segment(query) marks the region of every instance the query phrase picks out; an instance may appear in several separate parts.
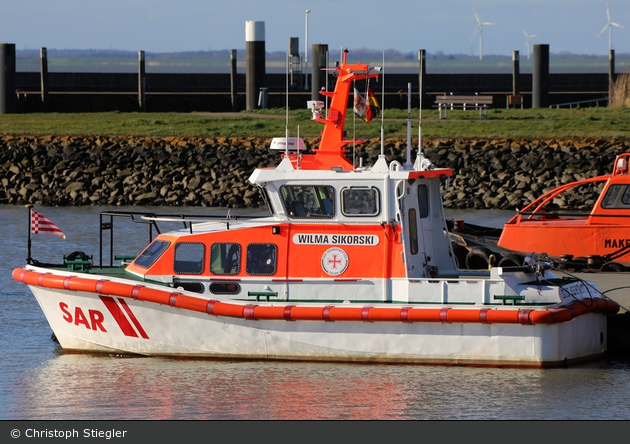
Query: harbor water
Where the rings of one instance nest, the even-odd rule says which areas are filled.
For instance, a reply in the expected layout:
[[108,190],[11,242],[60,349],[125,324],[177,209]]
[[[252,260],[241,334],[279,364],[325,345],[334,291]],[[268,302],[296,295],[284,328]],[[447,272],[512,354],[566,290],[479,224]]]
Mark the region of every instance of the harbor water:
[[[0,206],[0,222],[4,255],[0,278],[0,420],[403,420],[630,420],[630,406],[626,394],[630,389],[630,361],[609,359],[565,369],[503,369],[444,366],[349,364],[107,357],[64,353],[51,337],[51,330],[29,289],[11,278],[12,269],[25,265],[29,225],[28,212],[23,206]],[[32,257],[42,262],[61,262],[64,254],[80,251],[99,257],[99,213],[105,209],[149,211],[161,213],[227,214],[227,210],[202,208],[174,209],[165,208],[44,207],[36,209],[60,228],[68,238],[51,235],[32,235]],[[115,227],[115,254],[136,254],[147,244],[146,226],[131,223]],[[477,224],[500,227],[513,213],[509,211],[447,211],[447,217],[462,219]],[[233,210],[233,215],[246,213]]]

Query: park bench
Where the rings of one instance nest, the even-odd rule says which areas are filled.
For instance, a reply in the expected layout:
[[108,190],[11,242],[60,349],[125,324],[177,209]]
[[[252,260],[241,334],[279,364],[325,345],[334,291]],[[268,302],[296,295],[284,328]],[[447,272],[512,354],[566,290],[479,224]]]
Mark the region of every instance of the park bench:
[[448,109],[475,109],[479,110],[479,118],[487,117],[487,109],[491,107],[493,102],[493,96],[489,95],[444,95],[436,97],[435,102],[439,111],[439,119],[446,118]]

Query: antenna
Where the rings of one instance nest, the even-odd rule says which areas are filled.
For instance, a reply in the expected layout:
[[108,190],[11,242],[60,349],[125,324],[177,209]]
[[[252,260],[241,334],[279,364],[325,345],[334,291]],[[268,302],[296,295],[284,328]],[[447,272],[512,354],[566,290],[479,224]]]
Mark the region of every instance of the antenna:
[[[424,76],[420,75],[419,94],[419,113],[418,136],[418,155],[421,159],[423,157],[422,138],[422,110],[423,88],[423,77]],[[419,51],[420,73],[424,73],[424,69],[425,57],[424,52]]]
[[527,58],[529,61],[530,57],[530,39],[537,36],[538,35],[528,35],[528,34],[524,29],[523,31],[526,37],[526,43],[525,45],[527,49]]
[[385,83],[384,79],[385,65],[385,51],[383,51],[383,68],[381,82],[382,86],[381,99],[381,151],[380,156],[383,157],[384,155],[384,105]]
[[612,22],[611,19],[608,2],[607,4],[606,2],[607,23],[597,36],[598,38],[607,28],[609,31],[609,50],[612,50],[612,26],[615,26],[622,29],[624,28],[623,26],[615,22]]
[[482,56],[483,50],[482,51],[483,43],[483,26],[490,25],[495,25],[498,23],[492,22],[481,22],[481,21],[473,6],[473,12],[476,19],[478,23],[478,26],[472,36],[470,40],[471,41],[473,40],[477,33],[479,33],[479,60],[482,60]]
[[288,151],[289,143],[289,69],[290,57],[288,49],[287,51],[287,55],[286,84],[285,86],[286,90],[286,116],[285,121],[286,119],[285,128],[285,155],[288,159],[289,153],[289,149]]

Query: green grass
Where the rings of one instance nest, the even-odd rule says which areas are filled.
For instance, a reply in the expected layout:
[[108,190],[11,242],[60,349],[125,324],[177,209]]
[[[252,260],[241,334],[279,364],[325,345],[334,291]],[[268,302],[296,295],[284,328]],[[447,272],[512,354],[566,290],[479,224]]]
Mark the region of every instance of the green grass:
[[[284,109],[270,109],[240,113],[236,116],[208,113],[66,113],[0,114],[0,134],[6,135],[57,136],[67,135],[98,136],[123,136],[262,137],[284,136],[287,124]],[[494,109],[489,111],[487,119],[480,120],[478,111],[449,110],[448,119],[439,119],[437,110],[422,110],[422,138],[532,138],[536,139],[573,137],[580,138],[630,138],[630,108],[600,108],[547,109]],[[301,137],[318,137],[324,125],[311,121],[311,113],[305,109],[289,112],[290,119],[288,123],[290,136],[296,136],[298,131]],[[350,112],[347,116],[345,128],[349,138],[368,139],[380,137],[381,120],[365,123]],[[384,110],[384,137],[407,137],[407,110]],[[417,108],[411,114],[412,136],[417,137],[419,124]]]

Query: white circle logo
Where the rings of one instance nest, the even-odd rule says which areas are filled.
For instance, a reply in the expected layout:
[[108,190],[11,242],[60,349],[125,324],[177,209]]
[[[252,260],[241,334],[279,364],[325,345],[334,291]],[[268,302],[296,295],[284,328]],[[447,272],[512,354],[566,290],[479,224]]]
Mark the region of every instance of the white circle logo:
[[329,249],[323,254],[322,259],[322,267],[326,273],[330,275],[335,276],[342,274],[347,268],[349,261],[347,253],[341,248],[334,247]]

